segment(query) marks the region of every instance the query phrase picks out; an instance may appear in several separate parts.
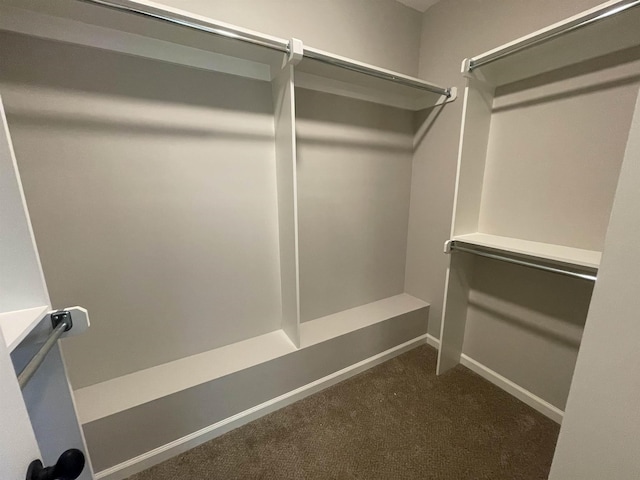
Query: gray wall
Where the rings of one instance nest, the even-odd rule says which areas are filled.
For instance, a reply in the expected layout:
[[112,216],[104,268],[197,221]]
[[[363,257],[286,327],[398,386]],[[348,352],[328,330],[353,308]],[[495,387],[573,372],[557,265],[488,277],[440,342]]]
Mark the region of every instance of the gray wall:
[[[280,296],[271,85],[264,83],[73,46],[7,35],[1,44],[8,67],[2,71],[2,86],[36,235],[55,308],[80,303],[92,312],[92,329],[87,335],[65,341],[64,350],[75,389],[280,328]],[[270,1],[169,1],[165,4],[284,38],[296,36],[312,46],[410,74],[416,74],[421,14],[392,0]],[[389,282],[379,275],[372,291],[356,292],[358,304],[403,291],[411,160],[409,115],[403,114],[400,124],[403,135],[399,177],[402,193],[398,198],[400,211],[390,212],[398,227],[382,228],[393,237],[394,253]],[[74,193],[57,193],[58,184]],[[309,315],[315,316],[333,312],[329,308]],[[386,116],[387,109],[381,108],[376,115]]]
[[0,83],[31,218],[54,308],[83,304],[91,313],[92,327],[86,334],[63,341],[73,387],[78,388],[279,329],[281,318],[273,111],[270,84],[91,49],[10,34],[1,35],[0,52],[5,62],[0,75]]
[[405,267],[412,156],[412,112],[309,90],[296,89],[298,190],[301,321],[307,321],[405,292],[404,291]]
[[[590,295],[590,287],[575,283],[568,285],[560,279],[547,275],[542,281],[549,283],[546,287],[526,290],[524,296],[499,286],[495,273],[502,270],[525,289],[540,280],[536,274],[522,269],[514,271],[488,261],[479,263],[471,299],[477,304],[470,308],[463,352],[540,396],[560,408],[564,407]],[[444,241],[449,238],[454,192],[457,156],[463,102],[460,100],[429,113],[427,134],[421,137],[414,159],[406,280],[406,292],[432,303],[429,333],[439,338],[446,270],[449,258],[442,253]],[[437,83],[456,86],[463,91],[465,82],[459,70],[463,59],[483,52],[599,4],[598,0],[563,1],[447,0],[434,5],[424,14],[419,75]],[[617,93],[627,100],[608,105],[615,113],[616,136],[621,139],[629,124],[632,108],[628,101],[637,89],[637,77],[634,84],[622,85],[620,92],[608,91],[604,98],[616,98]],[[607,147],[618,156],[605,169],[614,170],[614,176],[608,175],[603,197],[610,198],[625,143],[618,141]],[[497,123],[508,130],[516,126],[513,112],[507,109]],[[602,241],[602,220],[598,216],[598,234],[591,244],[583,241],[582,246],[598,246]],[[527,125],[525,110],[517,119],[520,127]],[[571,103],[578,105],[589,104],[588,98],[578,98]],[[577,137],[594,138],[594,134],[584,131]],[[511,92],[503,91],[502,102],[506,104]],[[560,298],[550,294],[557,291],[566,293]],[[550,359],[538,364],[541,355]],[[542,101],[537,108],[541,112],[545,107]],[[590,112],[599,115],[595,106]],[[555,138],[562,136],[561,128]],[[607,203],[597,197],[596,202]]]
[[287,38],[297,37],[310,46],[410,75],[416,75],[420,43],[421,13],[392,0],[185,0],[162,0],[161,3],[271,35]]

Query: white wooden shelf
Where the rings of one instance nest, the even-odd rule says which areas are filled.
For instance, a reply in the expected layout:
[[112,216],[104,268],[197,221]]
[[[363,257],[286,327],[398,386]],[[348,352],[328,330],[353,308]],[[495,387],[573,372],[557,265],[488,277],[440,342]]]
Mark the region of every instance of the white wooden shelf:
[[404,293],[313,320],[301,323],[300,328],[301,348],[308,347],[328,340],[410,312],[429,307],[429,304],[408,294]]
[[531,241],[508,237],[494,235],[483,233],[474,233],[470,234],[453,236],[452,240],[474,245],[537,258],[545,260],[594,269],[598,269],[601,258],[601,252],[581,249],[565,246]]
[[[304,46],[305,56],[295,68],[295,80],[296,86],[359,99],[410,110],[419,110],[455,100],[456,96],[456,88],[451,89],[449,97],[437,92],[429,91],[445,88],[430,83],[418,78],[412,77],[313,48]],[[325,60],[320,61],[307,55],[316,56]],[[390,81],[393,77],[402,83]]]
[[294,352],[296,348],[281,329],[270,333],[156,366],[93,385],[75,390],[74,394],[81,423],[87,423],[216,379]]
[[50,309],[47,305],[10,312],[0,313],[0,327],[7,347],[10,352],[14,350],[20,343],[41,321]]
[[[196,68],[241,76],[266,81],[271,81],[271,69],[281,67],[285,53],[223,37],[138,15],[73,0],[58,0],[54,2],[34,0],[27,3],[15,0],[5,0],[0,7],[0,29],[47,39],[107,50]],[[222,29],[247,35],[262,41],[286,47],[287,40],[260,34],[183,11],[166,7],[161,8],[149,1],[117,0],[118,5],[154,12],[159,16],[169,14],[212,30]]]
[[[85,424],[217,379],[287,355],[298,350],[282,329],[270,333],[170,362],[75,390],[75,398],[81,423]],[[301,348],[309,347],[405,314],[429,307],[428,303],[406,294],[402,294],[301,324]]]
[[[572,65],[635,47],[640,43],[640,3],[635,0],[613,0],[605,3],[562,21],[489,51],[466,60],[463,64],[463,73],[470,72],[494,86],[500,86],[567,66]],[[493,60],[483,65],[487,60]]]
[[[0,30],[85,46],[202,69],[267,81],[271,81],[282,66],[289,44],[287,40],[255,32],[178,9],[162,6],[146,0],[108,0],[112,8],[73,0],[58,0],[54,2],[39,0],[24,2],[17,0],[4,0],[0,6]],[[411,110],[425,109],[456,98],[456,90],[452,89],[448,96],[437,92],[445,89],[420,79],[370,65],[309,47],[304,47],[305,57],[297,67],[296,86],[337,94]],[[259,44],[252,44],[235,40],[234,34],[255,40]],[[159,19],[179,19],[182,25]],[[228,35],[212,35],[213,32],[232,32]],[[132,15],[127,10],[145,14]]]

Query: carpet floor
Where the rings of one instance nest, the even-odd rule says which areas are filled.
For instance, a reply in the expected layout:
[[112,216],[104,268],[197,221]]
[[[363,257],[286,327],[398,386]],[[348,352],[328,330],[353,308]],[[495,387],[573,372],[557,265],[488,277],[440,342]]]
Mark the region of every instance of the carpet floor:
[[440,378],[435,376],[436,350],[423,345],[345,381],[248,424],[134,476],[129,480],[244,479],[287,480],[363,479],[522,480],[541,480],[547,478],[559,430],[558,425],[460,365]]

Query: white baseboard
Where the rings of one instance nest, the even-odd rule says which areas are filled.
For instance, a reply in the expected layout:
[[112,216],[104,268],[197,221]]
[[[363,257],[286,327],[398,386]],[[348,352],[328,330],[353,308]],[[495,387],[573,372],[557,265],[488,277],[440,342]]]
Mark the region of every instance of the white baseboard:
[[427,339],[426,342],[428,343],[427,344],[435,348],[435,349],[439,349],[440,345],[440,340],[430,334],[428,334],[426,335]]
[[315,381],[256,406],[167,444],[122,463],[96,473],[95,480],[122,480],[132,475],[164,461],[263,416],[349,378],[429,341],[428,335],[422,335],[404,343]]
[[[564,412],[543,399],[475,360],[465,354],[462,353],[460,363],[464,366],[523,402],[549,418],[560,424],[563,418]],[[431,335],[427,334],[427,343],[438,350],[440,344],[439,340]]]
[[462,353],[461,360],[461,364],[505,391],[521,401],[559,424],[562,423],[564,412],[538,396],[527,390],[501,375],[466,355]]

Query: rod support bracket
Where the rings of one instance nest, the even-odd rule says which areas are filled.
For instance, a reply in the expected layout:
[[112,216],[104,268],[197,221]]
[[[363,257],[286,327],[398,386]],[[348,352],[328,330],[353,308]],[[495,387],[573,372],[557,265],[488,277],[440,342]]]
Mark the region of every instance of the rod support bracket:
[[444,244],[444,253],[446,254],[450,254],[453,240],[446,240]]
[[73,325],[71,314],[71,312],[64,310],[60,310],[50,314],[52,326],[54,330],[60,323],[64,322],[66,323],[65,332],[70,331]]
[[288,45],[288,58],[287,60],[289,64],[296,65],[303,59],[304,51],[304,46],[302,41],[296,38],[291,38]]

